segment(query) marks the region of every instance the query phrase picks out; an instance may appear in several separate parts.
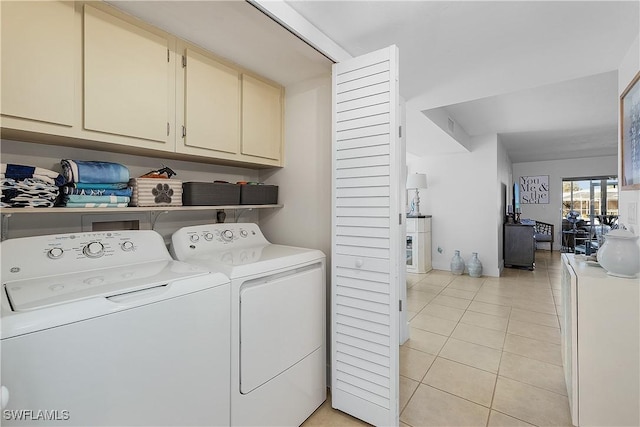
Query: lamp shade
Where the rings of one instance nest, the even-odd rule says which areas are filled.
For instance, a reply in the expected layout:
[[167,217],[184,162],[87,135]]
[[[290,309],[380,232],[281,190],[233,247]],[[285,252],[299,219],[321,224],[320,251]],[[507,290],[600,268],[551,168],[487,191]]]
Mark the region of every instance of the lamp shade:
[[409,174],[407,178],[406,188],[411,189],[427,188],[427,179],[426,174],[414,173],[416,174]]

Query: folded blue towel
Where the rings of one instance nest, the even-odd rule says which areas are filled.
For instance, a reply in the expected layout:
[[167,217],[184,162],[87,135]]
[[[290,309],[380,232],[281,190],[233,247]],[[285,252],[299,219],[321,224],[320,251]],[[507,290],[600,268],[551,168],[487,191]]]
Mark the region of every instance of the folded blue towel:
[[74,188],[83,189],[120,189],[124,189],[128,188],[128,182],[124,182],[120,183],[73,183],[69,185]]
[[102,196],[80,195],[70,195],[66,197],[67,203],[129,203],[131,197],[121,196]]
[[92,188],[78,188],[70,186],[62,186],[63,194],[68,195],[74,195],[97,196],[118,196],[131,197],[132,193],[132,188],[116,189]]
[[93,161],[82,161],[63,159],[61,163],[64,175],[69,182],[82,183],[126,183],[129,179],[129,170],[123,165],[117,163]]
[[67,203],[66,206],[68,208],[119,208],[128,207],[128,203]]

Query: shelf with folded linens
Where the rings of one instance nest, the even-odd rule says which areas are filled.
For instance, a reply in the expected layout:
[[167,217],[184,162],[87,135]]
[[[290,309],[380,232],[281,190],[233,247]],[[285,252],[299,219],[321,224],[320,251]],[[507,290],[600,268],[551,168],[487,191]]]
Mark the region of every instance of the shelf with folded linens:
[[168,167],[151,171],[138,178],[130,178],[129,170],[125,165],[111,162],[61,159],[62,173],[30,165],[0,164],[0,176],[2,183],[2,198],[0,207],[3,219],[13,214],[36,213],[99,213],[192,211],[213,210],[244,210],[283,207],[278,202],[278,186],[239,180],[235,185],[226,181],[202,182],[184,182],[170,178],[176,173]]

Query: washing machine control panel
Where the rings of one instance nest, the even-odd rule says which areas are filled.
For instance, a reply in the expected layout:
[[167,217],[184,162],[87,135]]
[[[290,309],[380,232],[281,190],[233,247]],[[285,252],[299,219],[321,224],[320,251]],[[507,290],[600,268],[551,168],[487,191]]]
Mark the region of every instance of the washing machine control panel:
[[[5,279],[18,279],[57,274],[65,274],[90,269],[105,268],[157,260],[171,259],[161,236],[157,232],[146,230],[136,230],[134,231],[121,231],[74,233],[30,237],[6,240],[2,244],[3,253],[2,274]],[[37,260],[24,254],[34,254],[38,255]]]
[[225,250],[232,248],[239,248],[269,244],[257,225],[253,223],[219,223],[213,224],[184,227],[175,232],[172,237],[172,250],[178,259],[185,259],[186,257],[202,251],[205,252]]

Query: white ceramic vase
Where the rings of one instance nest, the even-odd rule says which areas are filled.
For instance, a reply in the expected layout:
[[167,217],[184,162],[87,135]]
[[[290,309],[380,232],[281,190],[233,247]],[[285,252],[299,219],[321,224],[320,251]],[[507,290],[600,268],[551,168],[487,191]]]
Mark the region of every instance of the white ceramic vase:
[[473,252],[471,258],[467,264],[467,268],[470,276],[473,277],[477,278],[482,276],[483,267],[481,262],[478,257],[477,253]]
[[464,272],[465,267],[465,263],[463,259],[460,255],[460,251],[455,249],[454,253],[454,257],[452,258],[450,268],[451,266],[451,272],[456,275],[462,275]]
[[597,258],[600,265],[606,270],[608,275],[627,278],[636,278],[640,270],[640,249],[637,243],[638,237],[629,231],[622,229],[616,229],[609,232],[605,235],[605,242],[601,248],[597,251]]

